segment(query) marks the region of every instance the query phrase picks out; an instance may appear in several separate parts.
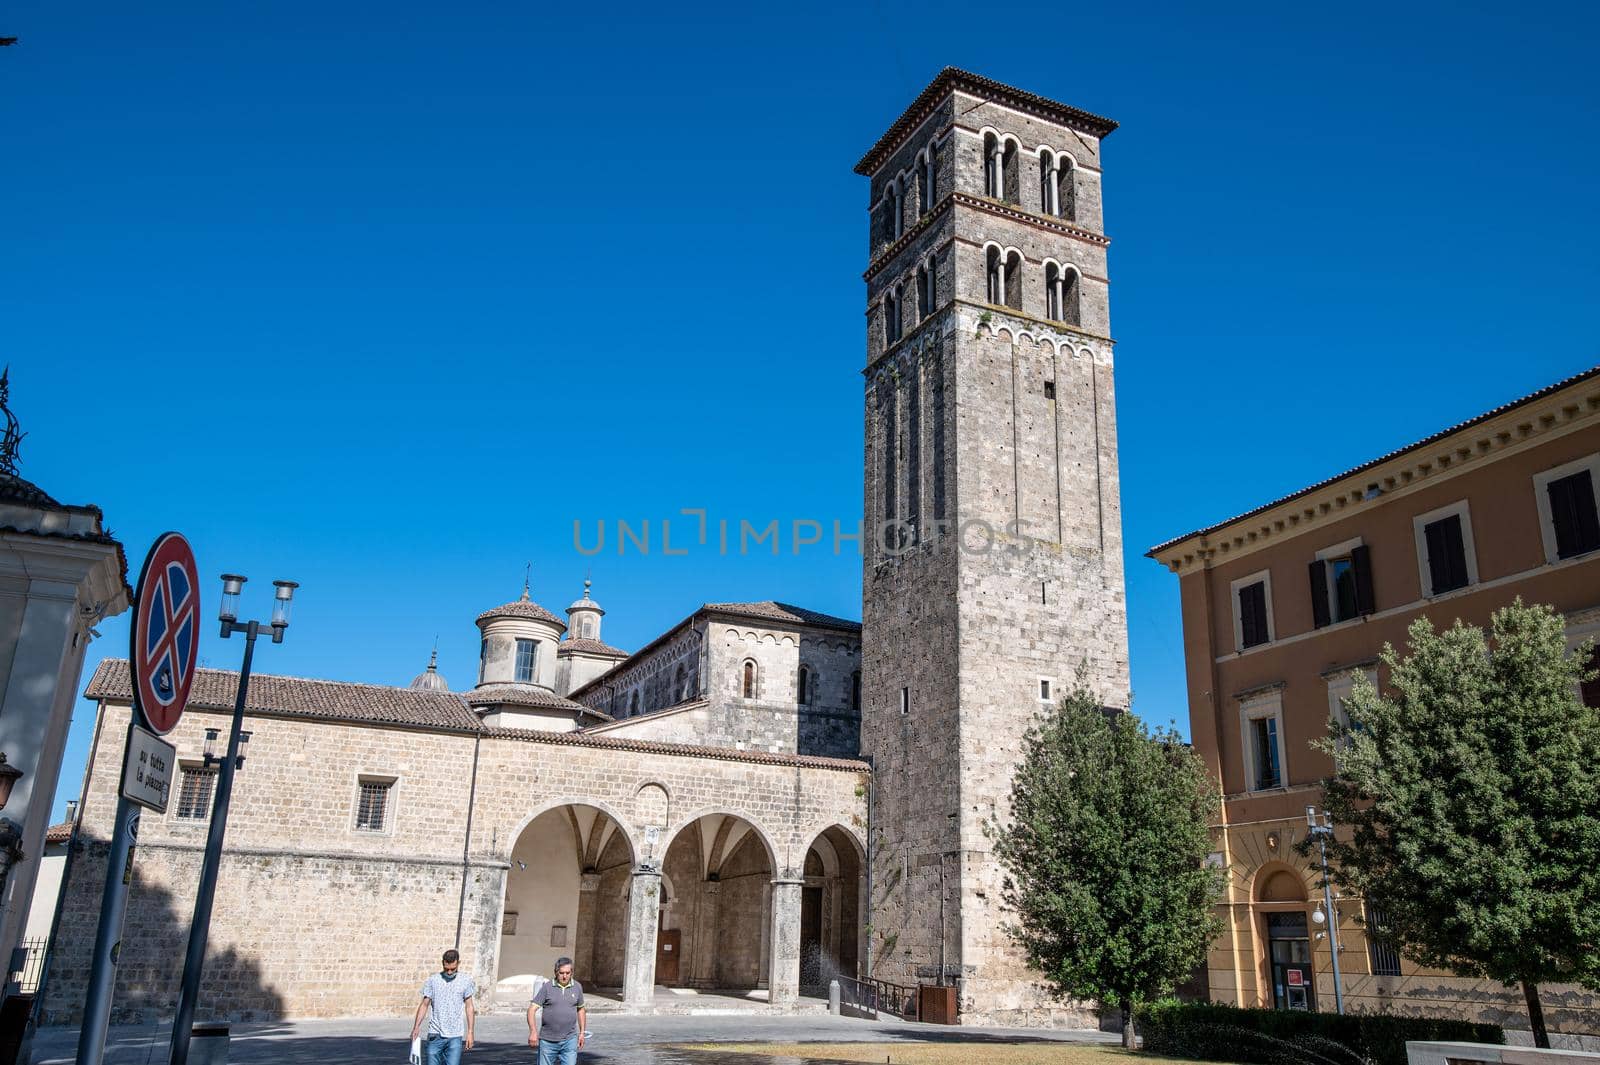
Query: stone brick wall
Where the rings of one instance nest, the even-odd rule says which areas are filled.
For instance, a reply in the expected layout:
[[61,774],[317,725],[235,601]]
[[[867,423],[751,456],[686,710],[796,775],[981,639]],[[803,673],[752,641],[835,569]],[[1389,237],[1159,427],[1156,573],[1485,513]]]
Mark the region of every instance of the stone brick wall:
[[[675,831],[706,811],[730,811],[755,825],[784,869],[798,869],[812,840],[832,824],[861,837],[865,822],[865,773],[853,766],[662,752],[538,733],[462,734],[261,715],[246,718],[253,737],[236,785],[216,903],[200,1017],[389,1015],[414,1008],[416,989],[460,931],[463,965],[487,992],[496,979],[506,873],[517,837],[539,812],[571,804],[593,806],[613,816],[621,830],[606,861],[621,853],[659,860]],[[121,1018],[169,1009],[176,995],[205,825],[180,821],[170,812],[143,818],[116,998]],[[97,731],[83,809],[82,850],[72,871],[46,1010],[52,1021],[76,1020],[84,997],[128,709],[107,703]],[[596,914],[596,965],[615,966],[627,928],[628,863],[601,873],[600,894],[616,901]],[[356,783],[364,775],[394,779],[388,825],[381,833],[354,828]],[[206,726],[226,728],[226,717],[192,709],[172,735],[182,761],[198,759]],[[621,973],[595,972],[601,982],[620,983]],[[476,802],[469,811],[476,755]]]
[[[1087,1023],[1083,1007],[1045,996],[1001,930],[1000,876],[982,826],[992,817],[1002,818],[1022,735],[1040,710],[1039,679],[1048,677],[1058,698],[1082,667],[1087,682],[1108,705],[1127,705],[1128,674],[1111,357],[1103,243],[1073,235],[1071,228],[1099,229],[1098,143],[1087,135],[957,94],[951,152],[957,192],[983,197],[983,126],[1015,134],[1024,146],[1017,170],[1018,210],[955,203],[912,241],[920,248],[947,248],[954,281],[935,316],[885,353],[881,328],[869,327],[864,508],[869,529],[893,517],[918,526],[904,554],[869,548],[864,568],[864,751],[874,759],[871,923],[874,974],[907,983],[946,976],[960,979],[963,1020],[970,1023]],[[1069,152],[1082,165],[1076,175],[1077,226],[1039,215],[1038,146]],[[987,306],[985,241],[1019,249],[1024,257],[1021,313]],[[1043,321],[1045,258],[1081,269],[1081,329]],[[881,316],[881,290],[914,264],[909,248],[872,275],[868,295]],[[941,501],[945,519],[962,524],[941,540],[932,536]],[[901,689],[909,692],[909,713],[901,713]]]

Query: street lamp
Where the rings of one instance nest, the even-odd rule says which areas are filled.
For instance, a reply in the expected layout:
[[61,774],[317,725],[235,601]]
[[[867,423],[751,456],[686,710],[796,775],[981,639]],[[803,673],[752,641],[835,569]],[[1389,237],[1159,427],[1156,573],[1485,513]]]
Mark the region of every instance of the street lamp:
[[1341,1016],[1344,1012],[1339,954],[1341,950],[1338,927],[1338,915],[1334,907],[1326,848],[1326,840],[1334,834],[1331,819],[1325,812],[1319,816],[1315,806],[1306,806],[1306,816],[1309,836],[1317,840],[1319,848],[1326,915],[1321,906],[1312,916],[1312,920],[1319,925],[1327,922],[1333,973],[1336,1009]]
[[267,629],[273,643],[281,643],[289,623],[291,602],[297,582],[282,580],[272,582],[275,589],[270,623],[239,620],[239,597],[248,578],[231,573],[221,575],[223,589],[218,618],[223,639],[242,632],[246,639],[226,754],[219,758],[215,751],[219,730],[207,728],[203,754],[204,764],[220,763],[204,859],[187,950],[183,978],[171,1038],[170,1065],[187,1065],[192,1026],[200,985],[234,775],[243,762],[243,747],[250,735],[242,729],[256,638]]

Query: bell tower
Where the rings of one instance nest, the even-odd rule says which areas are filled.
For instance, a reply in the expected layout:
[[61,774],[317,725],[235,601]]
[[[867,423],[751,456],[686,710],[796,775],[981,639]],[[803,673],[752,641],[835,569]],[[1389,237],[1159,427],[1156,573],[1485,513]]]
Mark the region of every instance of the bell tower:
[[1101,143],[1117,126],[1108,119],[958,70],[945,69],[855,167],[870,183],[865,422],[862,745],[873,763],[870,976],[903,983],[942,982],[959,986],[963,1023],[1089,1023],[1087,1005],[1050,999],[1002,931],[1001,874],[983,827],[991,816],[1003,817],[1023,734],[1042,708],[1060,699],[1081,669],[1105,705],[1127,706],[1129,687],[1106,248],[1101,209]]

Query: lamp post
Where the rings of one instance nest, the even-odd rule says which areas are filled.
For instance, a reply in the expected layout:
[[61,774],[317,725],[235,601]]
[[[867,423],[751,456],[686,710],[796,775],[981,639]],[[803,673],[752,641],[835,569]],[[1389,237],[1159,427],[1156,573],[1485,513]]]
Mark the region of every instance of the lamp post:
[[204,757],[205,765],[220,764],[204,859],[185,960],[184,974],[171,1034],[170,1065],[186,1065],[206,949],[234,776],[243,761],[242,747],[248,735],[242,728],[255,642],[264,629],[270,630],[272,643],[281,643],[289,621],[291,600],[298,583],[291,581],[274,581],[275,591],[271,621],[266,625],[254,620],[238,621],[239,596],[248,578],[236,574],[224,574],[219,620],[223,639],[242,632],[246,638],[226,756],[217,759],[214,748],[217,730],[207,730]]
[[1319,816],[1315,806],[1306,806],[1306,816],[1309,835],[1317,840],[1319,848],[1326,918],[1320,910],[1312,917],[1318,923],[1327,920],[1333,973],[1336,1009],[1340,1016],[1344,1014],[1341,973],[1339,956],[1341,949],[1338,926],[1338,915],[1334,908],[1326,849],[1326,840],[1334,834],[1331,820],[1325,812]]

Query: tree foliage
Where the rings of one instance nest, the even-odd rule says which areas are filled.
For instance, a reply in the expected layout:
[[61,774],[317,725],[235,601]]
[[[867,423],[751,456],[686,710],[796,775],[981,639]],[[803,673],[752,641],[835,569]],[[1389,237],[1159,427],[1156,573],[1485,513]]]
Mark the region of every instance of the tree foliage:
[[1492,615],[1491,635],[1460,622],[1439,633],[1425,617],[1411,624],[1405,658],[1386,645],[1381,657],[1389,672],[1387,692],[1360,681],[1345,704],[1350,725],[1330,721],[1330,739],[1320,746],[1336,759],[1336,773],[1326,784],[1326,806],[1336,823],[1350,827],[1328,843],[1336,881],[1381,906],[1382,926],[1371,933],[1421,964],[1523,986],[1536,1039],[1547,1046],[1537,985],[1566,980],[1600,989],[1600,738],[1600,714],[1579,699],[1578,684],[1588,676],[1589,644],[1569,652],[1562,618],[1546,606],[1524,606],[1520,600]]
[[1169,993],[1199,965],[1221,925],[1213,909],[1221,893],[1222,873],[1205,862],[1212,846],[1208,827],[1219,800],[1199,758],[1172,731],[1150,731],[1130,713],[1107,714],[1080,680],[1075,690],[1028,732],[1011,791],[1011,822],[991,824],[996,854],[1006,873],[1001,897],[1016,919],[1007,930],[1056,994],[1094,998],[1123,1009],[1125,1045],[1133,1045],[1132,1007]]

